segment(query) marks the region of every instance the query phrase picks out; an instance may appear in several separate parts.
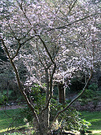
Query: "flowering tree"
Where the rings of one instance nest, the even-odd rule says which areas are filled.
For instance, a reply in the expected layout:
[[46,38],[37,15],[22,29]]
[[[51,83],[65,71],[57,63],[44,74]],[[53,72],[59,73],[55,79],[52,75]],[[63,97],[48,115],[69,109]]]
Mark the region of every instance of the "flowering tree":
[[[101,49],[98,38],[99,32],[99,28],[97,28],[97,24],[99,24],[100,20],[100,8],[97,4],[95,5],[90,3],[91,1],[82,2],[78,0],[61,1],[57,0],[53,1],[43,1],[45,0],[39,1],[23,0],[9,1],[4,0],[0,2],[1,6],[0,8],[1,12],[1,19],[0,21],[2,26],[0,39],[2,43],[3,48],[7,55],[14,70],[16,78],[18,83],[19,89],[24,97],[28,106],[31,110],[37,124],[40,135],[47,135],[53,124],[59,115],[69,108],[69,106],[79,98],[83,93],[87,85],[91,78],[94,65],[94,63],[98,62],[100,55],[96,54],[97,49]],[[51,99],[53,95],[53,88],[54,82],[61,82],[65,83],[65,78],[70,79],[74,73],[79,70],[80,70],[88,74],[89,78],[84,87],[83,91],[64,108],[55,115],[53,120],[50,125],[50,109]],[[30,99],[26,93],[25,87],[30,87],[34,83],[39,84],[44,90],[46,94],[45,101],[44,105],[40,108],[38,114],[37,112],[31,98]],[[19,76],[18,65],[22,61],[24,65],[25,65],[29,73],[26,80],[23,82]]]

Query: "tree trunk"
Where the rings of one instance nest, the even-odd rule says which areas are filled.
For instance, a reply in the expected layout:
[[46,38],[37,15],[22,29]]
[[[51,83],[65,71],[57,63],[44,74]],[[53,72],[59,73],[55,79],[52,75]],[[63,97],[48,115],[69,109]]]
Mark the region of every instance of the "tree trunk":
[[6,94],[8,100],[9,94],[9,82],[7,80],[7,93]]
[[64,85],[65,84],[61,83],[58,85],[59,97],[59,103],[64,104],[65,102],[65,92]]
[[45,113],[42,113],[39,117],[40,124],[39,127],[39,131],[40,133],[38,134],[43,135],[48,135],[48,128],[49,124],[48,126],[49,122],[49,115],[48,117],[49,113],[48,109],[47,109],[43,112]]

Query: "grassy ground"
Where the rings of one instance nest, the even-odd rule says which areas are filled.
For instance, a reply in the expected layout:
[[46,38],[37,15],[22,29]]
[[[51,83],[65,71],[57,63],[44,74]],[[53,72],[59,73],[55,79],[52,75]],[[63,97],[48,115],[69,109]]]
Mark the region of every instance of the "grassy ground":
[[[16,128],[20,126],[21,127],[25,127],[25,124],[21,118],[21,117],[18,116],[18,114],[20,110],[21,109],[13,109],[15,110],[11,109],[13,110],[0,111],[0,135],[4,135],[4,132],[8,130],[8,128],[10,129],[14,129],[16,126]],[[88,129],[92,131],[92,134],[88,134],[91,135],[101,135],[101,112],[88,112],[82,111],[84,112],[81,112],[83,118],[91,123],[93,125]]]
[[81,112],[83,118],[84,118],[92,124],[92,126],[88,129],[90,130],[94,133],[88,135],[101,135],[101,112]]
[[0,111],[0,135],[2,134],[3,135],[3,132],[7,131],[9,129],[10,130],[15,128],[16,126],[16,128],[20,126],[24,126],[25,124],[21,118],[21,117],[18,116],[18,114],[20,110],[21,109],[13,109],[15,110],[11,109],[13,110],[9,110],[3,111],[4,110]]

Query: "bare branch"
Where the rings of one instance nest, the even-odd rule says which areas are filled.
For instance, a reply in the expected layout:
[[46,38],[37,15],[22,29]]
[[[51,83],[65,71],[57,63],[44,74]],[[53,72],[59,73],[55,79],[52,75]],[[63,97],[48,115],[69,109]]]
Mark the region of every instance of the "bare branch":
[[8,24],[10,28],[11,32],[13,35],[13,37],[17,40],[21,40],[17,38],[10,24]]
[[45,111],[48,107],[51,99],[52,97],[52,88],[53,80],[53,76],[55,72],[56,68],[56,64],[54,64],[53,72],[52,73],[50,79],[50,94],[47,101],[45,108],[41,111],[41,113]]
[[42,110],[40,114],[42,114],[48,107],[50,102],[51,96],[49,96],[49,100],[48,98],[46,105]]
[[15,54],[11,59],[13,60],[18,54],[21,47],[23,45],[27,42],[34,38],[34,36],[33,36],[29,38],[28,39],[21,43],[19,42],[21,41],[17,40],[19,46]]
[[54,67],[52,73],[50,77],[50,94],[52,97],[52,90],[53,78],[56,68],[56,63],[54,63]]
[[50,53],[48,50],[48,49],[44,41],[39,34],[38,36],[42,43],[49,57],[53,64],[55,64],[55,62],[54,62]]
[[77,2],[77,0],[75,0],[71,5],[69,9],[68,16],[72,10]]
[[18,43],[18,48],[14,56],[11,58],[12,60],[17,56],[22,45],[23,44],[24,44],[28,41],[32,39],[34,37],[32,37],[28,39],[22,43],[20,43],[20,39],[21,40],[26,37],[26,35],[30,32],[32,28],[28,30],[28,31],[24,36],[23,38],[17,38],[13,29],[12,28],[10,24],[9,25],[10,29],[14,37],[17,41]]
[[4,41],[0,35],[0,39],[4,48],[7,55],[9,59],[10,61],[11,59],[11,58],[7,48],[5,45]]
[[15,54],[11,59],[13,60],[18,54],[21,47],[20,41],[18,40],[17,39],[19,47],[18,48]]
[[30,28],[25,35],[21,38],[19,39],[21,40],[25,38],[26,38],[26,37],[30,32],[33,28]]
[[34,38],[36,36],[31,36],[31,37],[27,39],[23,42],[20,44],[23,45],[27,42]]
[[36,45],[37,50],[38,52],[39,60],[42,65],[44,68],[45,70],[46,68],[46,67],[44,63],[42,62],[39,51],[38,45]]
[[[66,25],[60,26],[55,28],[51,28],[46,31],[56,30],[57,28],[57,30],[61,29],[65,29],[70,26],[76,23],[84,20],[95,15],[98,15],[96,13],[94,14],[92,14],[84,17],[76,20]],[[98,14],[100,14],[99,12]]]

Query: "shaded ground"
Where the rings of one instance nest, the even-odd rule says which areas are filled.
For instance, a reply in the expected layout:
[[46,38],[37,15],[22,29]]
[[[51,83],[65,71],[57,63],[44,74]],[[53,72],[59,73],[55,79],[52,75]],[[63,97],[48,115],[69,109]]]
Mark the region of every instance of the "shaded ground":
[[[101,111],[101,100],[96,102],[97,101],[88,101],[88,103],[86,99],[85,102],[76,101],[72,106],[75,107],[79,112],[79,110],[84,111]],[[5,106],[6,105],[2,106],[4,105],[0,106],[0,110],[7,110],[21,108],[25,107],[22,105],[19,105],[15,104],[17,105]]]
[[84,101],[86,102],[78,102],[78,101],[73,104],[73,105],[77,110],[86,111],[101,111],[101,101],[96,102],[92,101],[88,102]]
[[23,108],[25,106],[21,105],[14,105],[10,106],[0,106],[0,110],[8,110],[12,109]]

